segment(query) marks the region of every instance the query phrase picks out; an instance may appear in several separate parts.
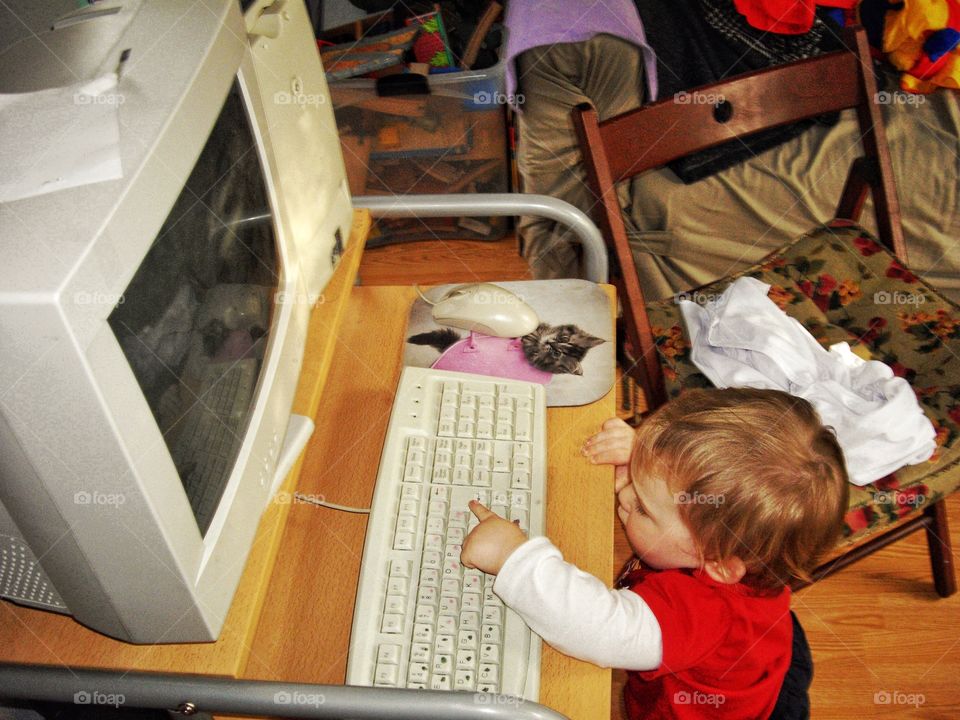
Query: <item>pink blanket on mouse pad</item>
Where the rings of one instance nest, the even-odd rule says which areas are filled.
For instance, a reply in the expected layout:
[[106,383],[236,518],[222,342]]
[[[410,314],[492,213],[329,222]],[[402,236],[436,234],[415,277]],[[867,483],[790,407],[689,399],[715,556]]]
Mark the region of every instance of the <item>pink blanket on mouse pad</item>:
[[[587,404],[604,396],[612,387],[615,376],[615,332],[608,298],[600,287],[590,281],[566,279],[545,281],[515,281],[494,283],[513,293],[533,308],[541,322],[537,330],[521,338],[500,338],[475,333],[471,340],[469,331],[439,325],[433,321],[431,306],[418,297],[412,305],[405,337],[404,365],[435,368],[539,383],[545,385],[548,406],[566,406]],[[458,284],[452,284],[422,289],[427,297],[436,301]]]

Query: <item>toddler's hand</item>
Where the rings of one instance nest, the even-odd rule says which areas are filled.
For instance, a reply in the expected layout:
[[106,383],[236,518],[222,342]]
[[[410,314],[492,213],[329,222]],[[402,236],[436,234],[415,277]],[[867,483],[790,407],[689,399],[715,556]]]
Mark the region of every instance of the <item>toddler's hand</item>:
[[603,423],[601,431],[586,440],[581,451],[593,464],[612,464],[618,466],[626,466],[629,462],[635,438],[635,430],[618,418],[611,418]]
[[517,525],[497,515],[475,500],[471,500],[468,507],[481,522],[467,536],[464,540],[460,557],[462,565],[469,568],[477,568],[486,573],[495,575],[499,573],[503,565],[512,552],[527,540],[527,537]]

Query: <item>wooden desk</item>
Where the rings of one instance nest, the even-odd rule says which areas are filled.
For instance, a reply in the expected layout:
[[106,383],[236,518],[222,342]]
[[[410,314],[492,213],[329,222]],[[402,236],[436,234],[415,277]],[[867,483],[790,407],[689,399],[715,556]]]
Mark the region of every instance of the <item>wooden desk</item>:
[[[0,657],[3,661],[220,675],[254,679],[343,684],[366,518],[291,500],[293,489],[340,504],[369,507],[393,395],[398,380],[406,316],[416,292],[410,287],[351,287],[359,259],[359,243],[353,245],[313,316],[307,354],[311,361],[298,393],[297,406],[301,411],[315,410],[316,430],[303,457],[261,523],[256,542],[220,641],[209,644],[152,646],[133,646],[105,638],[62,616],[0,603]],[[590,466],[578,453],[583,440],[615,413],[613,388],[606,397],[586,407],[550,409],[548,413],[548,533],[569,560],[607,582],[613,581],[613,474],[609,467]],[[611,673],[544,648],[540,701],[574,719],[609,717]]]

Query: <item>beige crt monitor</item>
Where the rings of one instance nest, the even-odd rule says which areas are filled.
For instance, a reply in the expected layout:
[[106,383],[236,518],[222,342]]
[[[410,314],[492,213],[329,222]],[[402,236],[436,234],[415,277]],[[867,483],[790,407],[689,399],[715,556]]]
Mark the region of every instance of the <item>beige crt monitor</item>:
[[[137,643],[213,641],[220,633],[267,502],[298,447],[291,439],[291,405],[300,374],[311,304],[322,292],[349,235],[352,213],[327,89],[302,0],[248,3],[245,14],[237,0],[114,0],[78,9],[74,0],[7,0],[6,5],[22,22],[0,34],[0,91],[29,109],[36,92],[82,84],[120,70],[117,87],[107,98],[116,112],[122,176],[0,203],[0,596],[11,601],[72,615],[79,623],[116,638]],[[63,114],[74,113],[70,90]]]

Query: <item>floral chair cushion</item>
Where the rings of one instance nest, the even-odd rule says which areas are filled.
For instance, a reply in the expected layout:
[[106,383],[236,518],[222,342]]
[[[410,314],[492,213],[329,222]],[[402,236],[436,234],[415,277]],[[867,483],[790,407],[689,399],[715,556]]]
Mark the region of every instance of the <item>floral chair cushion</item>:
[[745,271],[667,300],[648,304],[648,312],[661,361],[668,397],[676,397],[684,387],[708,387],[712,385],[690,361],[690,346],[677,301],[681,297],[703,303],[719,295],[734,280],[743,276],[755,277],[771,286],[768,296],[783,310],[801,322],[823,346],[846,340],[859,356],[882,361],[912,384],[921,406],[936,428],[937,449],[927,462],[903,468],[865,487],[850,486],[850,505],[845,518],[845,536],[851,542],[892,523],[959,489],[960,479],[960,309],[921,280],[859,226],[843,221],[836,221],[799,238]]

